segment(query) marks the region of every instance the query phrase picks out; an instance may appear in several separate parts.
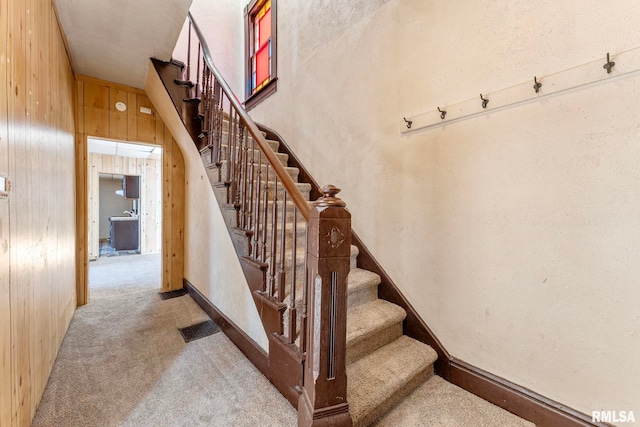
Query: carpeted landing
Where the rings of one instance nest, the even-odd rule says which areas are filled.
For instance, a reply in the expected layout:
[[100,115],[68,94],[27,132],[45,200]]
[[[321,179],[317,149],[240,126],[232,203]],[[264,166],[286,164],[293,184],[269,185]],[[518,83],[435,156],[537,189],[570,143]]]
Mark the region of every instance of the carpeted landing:
[[[48,384],[33,422],[33,427],[188,426],[297,426],[297,413],[269,382],[216,327],[209,335],[186,344],[179,329],[209,320],[207,316],[188,295],[162,300],[159,295],[160,259],[158,255],[133,255],[101,259],[91,263],[91,302],[76,311],[61,348]],[[380,427],[413,426],[511,426],[516,427],[532,425],[505,411],[490,404],[435,376],[427,380],[373,425]]]

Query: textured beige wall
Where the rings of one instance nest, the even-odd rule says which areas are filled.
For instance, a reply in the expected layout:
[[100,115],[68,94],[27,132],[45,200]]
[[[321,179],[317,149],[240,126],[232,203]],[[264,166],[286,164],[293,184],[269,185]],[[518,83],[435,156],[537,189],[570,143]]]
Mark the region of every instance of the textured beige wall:
[[402,117],[427,111],[559,71],[640,45],[640,9],[636,1],[453,1],[395,0],[353,1],[329,0],[322,2],[279,1],[278,6],[278,92],[250,113],[255,119],[279,131],[321,184],[336,183],[353,216],[354,228],[452,355],[581,411],[604,410],[640,410],[640,317],[636,302],[640,301],[640,151],[638,144],[640,133],[640,78],[632,77],[405,137],[400,136]]

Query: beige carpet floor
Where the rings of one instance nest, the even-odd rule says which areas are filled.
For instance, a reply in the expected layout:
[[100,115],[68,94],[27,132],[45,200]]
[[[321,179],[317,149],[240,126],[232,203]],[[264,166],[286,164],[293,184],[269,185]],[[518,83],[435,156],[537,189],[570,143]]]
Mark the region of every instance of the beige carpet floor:
[[[209,319],[188,295],[163,301],[158,294],[160,286],[160,255],[152,254],[100,258],[90,264],[90,304],[79,308],[73,317],[33,423],[33,427],[200,426],[230,427],[257,426],[297,426],[297,413],[269,382],[221,332],[186,344],[177,329]],[[527,427],[531,424],[437,377],[432,377],[374,425],[381,427],[412,426],[466,427],[481,426]]]
[[98,259],[90,264],[91,303],[76,310],[32,426],[79,427],[142,426],[295,426],[298,414],[269,382],[221,332],[186,344],[177,329],[209,319],[188,295],[163,301],[158,294],[160,286],[158,255],[132,255]]

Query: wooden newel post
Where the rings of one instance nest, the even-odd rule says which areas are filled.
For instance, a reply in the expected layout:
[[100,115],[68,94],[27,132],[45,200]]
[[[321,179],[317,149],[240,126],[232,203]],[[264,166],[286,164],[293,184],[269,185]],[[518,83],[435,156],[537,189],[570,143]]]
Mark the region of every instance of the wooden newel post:
[[351,216],[344,202],[335,195],[341,190],[329,184],[322,189],[323,196],[314,203],[309,216],[309,228],[307,244],[307,306],[306,355],[303,374],[303,388],[298,407],[298,426],[351,426],[352,422],[347,401],[347,380],[345,367],[346,345],[347,281],[350,266],[351,226]]

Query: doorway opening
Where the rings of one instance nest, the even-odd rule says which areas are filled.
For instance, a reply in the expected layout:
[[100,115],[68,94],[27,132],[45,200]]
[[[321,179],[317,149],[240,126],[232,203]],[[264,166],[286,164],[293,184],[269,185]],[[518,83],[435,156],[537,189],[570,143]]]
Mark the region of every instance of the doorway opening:
[[160,289],[162,285],[162,148],[157,145],[133,143],[88,137],[88,174],[87,178],[89,277],[89,298],[101,298],[109,295]]

